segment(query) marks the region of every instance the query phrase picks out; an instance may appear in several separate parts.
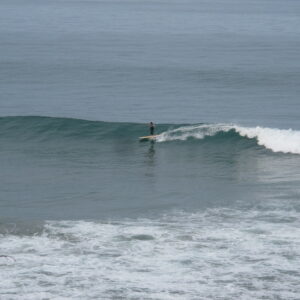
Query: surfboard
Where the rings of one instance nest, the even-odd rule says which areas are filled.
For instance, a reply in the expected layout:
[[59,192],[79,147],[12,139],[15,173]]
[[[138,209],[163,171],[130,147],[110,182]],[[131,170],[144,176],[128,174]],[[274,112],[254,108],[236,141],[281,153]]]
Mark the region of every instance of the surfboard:
[[142,141],[147,141],[154,140],[160,135],[152,135],[148,136],[145,136],[139,137],[139,140]]

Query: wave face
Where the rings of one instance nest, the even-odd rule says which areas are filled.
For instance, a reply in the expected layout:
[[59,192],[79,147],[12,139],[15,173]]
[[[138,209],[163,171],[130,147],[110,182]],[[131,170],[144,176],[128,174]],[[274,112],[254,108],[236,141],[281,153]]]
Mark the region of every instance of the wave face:
[[51,139],[61,138],[72,139],[83,139],[98,140],[106,137],[115,138],[133,136],[138,133],[138,125],[135,126],[129,123],[115,123],[66,118],[43,117],[37,116],[26,116],[18,117],[4,117],[0,118],[1,133],[1,137],[20,138],[24,140],[40,140],[45,141]]
[[[1,138],[20,141],[38,141],[43,142],[56,139],[68,141],[69,140],[79,140],[99,141],[103,139],[136,141],[139,136],[148,134],[147,124],[92,121],[76,119],[32,116],[18,116],[16,117],[4,117],[0,118],[0,130]],[[247,144],[247,147],[261,146],[274,152],[300,154],[300,131],[258,127],[245,127],[232,124],[196,124],[192,125],[184,124],[157,124],[157,131],[160,135],[156,141],[160,143],[167,142],[179,142],[204,141],[212,144],[217,142],[252,141]]]

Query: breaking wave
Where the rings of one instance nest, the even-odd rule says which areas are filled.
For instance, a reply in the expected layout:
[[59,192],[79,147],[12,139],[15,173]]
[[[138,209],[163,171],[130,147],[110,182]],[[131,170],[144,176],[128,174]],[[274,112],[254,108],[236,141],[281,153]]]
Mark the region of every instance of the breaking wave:
[[[136,142],[138,137],[148,133],[147,124],[92,121],[76,119],[32,116],[18,116],[14,117],[0,117],[0,138],[18,141],[31,141],[33,140],[43,142],[57,139],[65,141],[71,140],[89,140],[89,142],[98,142],[105,139]],[[205,124],[157,124],[157,133],[161,135],[156,139],[158,143],[175,141],[179,142],[200,141],[204,140],[209,143],[220,142],[221,139],[233,142],[241,139],[254,140],[256,144],[274,152],[300,154],[300,131],[289,129],[266,128],[262,127],[245,127],[233,124]]]
[[212,124],[208,125],[204,124],[200,124],[200,125],[184,126],[164,132],[159,136],[158,141],[161,142],[179,140],[185,141],[190,138],[201,139],[208,137],[216,136],[221,133],[230,133],[235,132],[242,138],[255,139],[258,145],[262,146],[274,152],[278,152],[300,154],[300,131],[296,131],[291,129],[286,130],[273,128],[253,127],[244,127],[236,125],[220,124]]

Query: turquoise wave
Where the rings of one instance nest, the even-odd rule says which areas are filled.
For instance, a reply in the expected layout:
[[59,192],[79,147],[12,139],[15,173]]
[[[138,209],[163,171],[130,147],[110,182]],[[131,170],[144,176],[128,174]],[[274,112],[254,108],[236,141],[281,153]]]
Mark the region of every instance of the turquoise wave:
[[[105,138],[135,138],[138,136],[148,133],[147,124],[123,123],[112,122],[92,121],[79,119],[33,116],[15,116],[11,117],[0,117],[0,131],[1,137],[12,138],[10,139],[19,138],[26,140],[38,139],[43,140],[59,138],[86,139],[93,139],[97,140]],[[164,130],[170,126],[167,125],[162,125],[160,129]]]
[[[148,124],[112,122],[94,121],[80,119],[37,116],[11,116],[7,117],[0,117],[0,133],[2,138],[4,137],[12,139],[31,140],[44,140],[60,138],[100,140],[104,138],[109,139],[131,139],[136,140],[139,136],[148,135],[149,133]],[[165,133],[173,131],[184,126],[195,126],[190,124],[156,124],[156,133]],[[237,136],[233,129],[232,131],[226,134],[227,137],[233,136]],[[222,137],[222,132],[219,132],[218,137]]]

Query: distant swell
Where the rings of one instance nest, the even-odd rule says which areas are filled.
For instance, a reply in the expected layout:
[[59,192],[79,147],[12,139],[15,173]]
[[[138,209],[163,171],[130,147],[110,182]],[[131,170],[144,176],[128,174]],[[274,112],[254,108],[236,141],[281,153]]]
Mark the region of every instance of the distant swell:
[[[0,139],[12,140],[17,142],[32,141],[36,141],[43,142],[57,140],[65,141],[72,140],[88,140],[91,142],[97,142],[105,139],[125,141],[137,141],[139,136],[148,135],[148,129],[147,124],[92,121],[76,119],[32,116],[18,116],[14,117],[0,117]],[[252,127],[244,127],[232,124],[196,124],[192,125],[180,124],[157,124],[157,133],[161,133],[156,142],[174,142],[205,141],[213,144],[221,139],[234,143],[234,139],[248,139],[255,140],[256,144],[264,147],[274,152],[300,154],[300,131],[296,131],[291,129],[285,130],[274,128]]]

